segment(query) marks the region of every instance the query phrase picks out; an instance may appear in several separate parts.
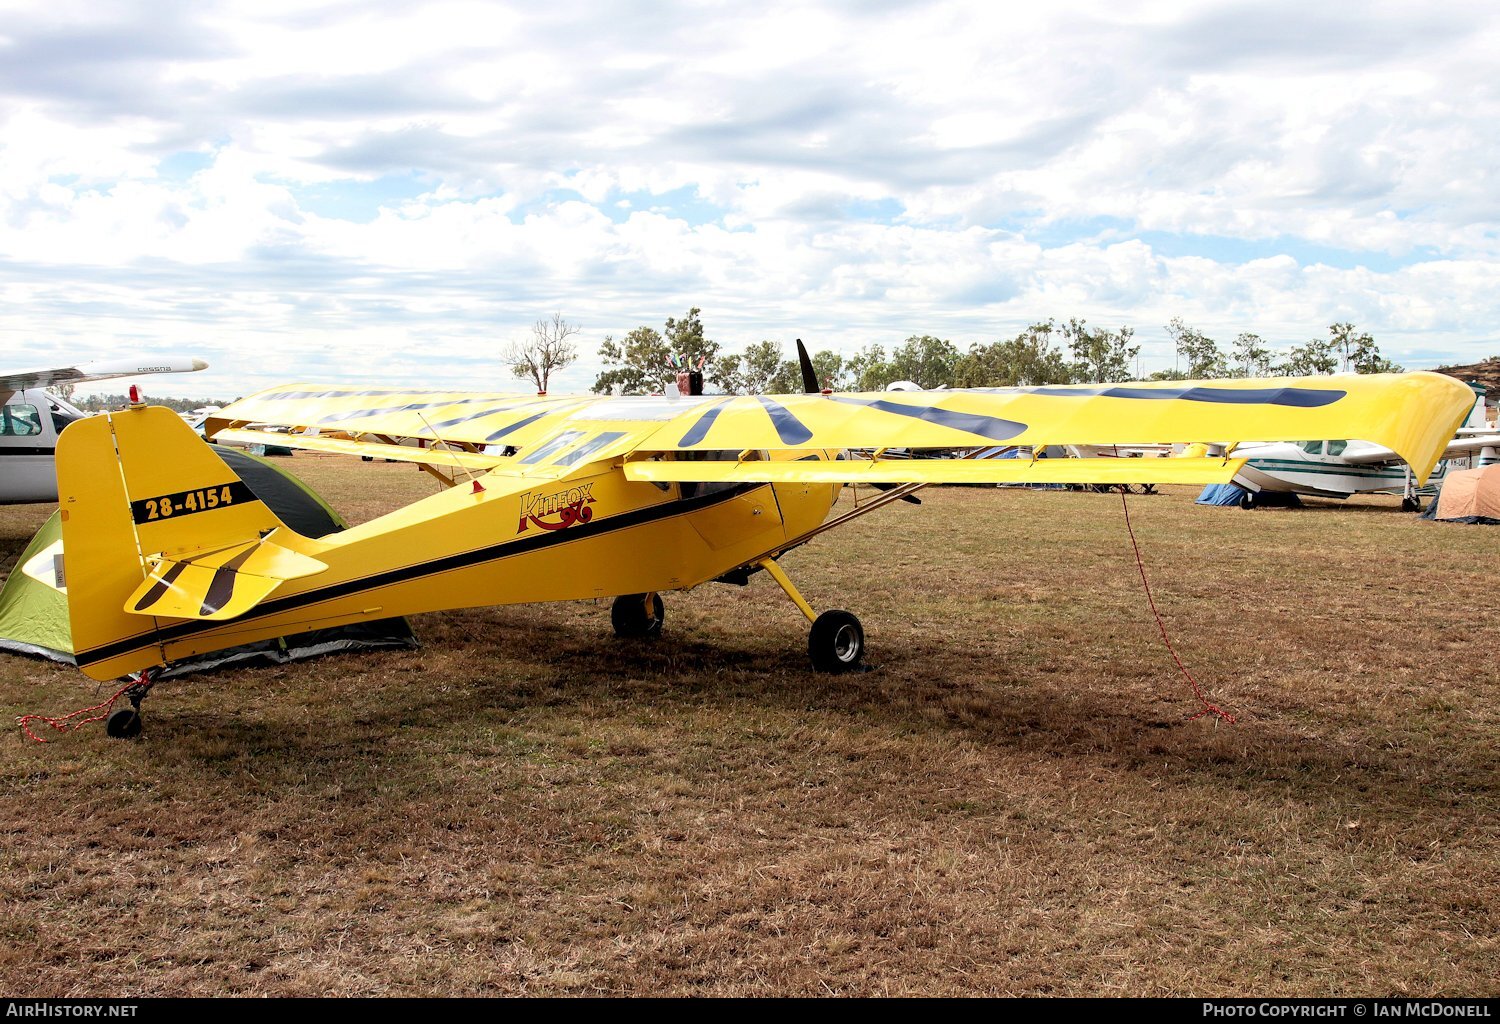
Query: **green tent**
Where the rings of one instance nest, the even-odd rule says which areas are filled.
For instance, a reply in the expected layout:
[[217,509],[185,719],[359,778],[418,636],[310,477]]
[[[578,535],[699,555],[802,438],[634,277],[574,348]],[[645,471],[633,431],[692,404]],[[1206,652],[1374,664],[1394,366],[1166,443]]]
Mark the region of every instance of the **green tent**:
[[[0,590],[0,651],[45,657],[70,664],[74,663],[67,604],[60,514],[54,512],[28,545]],[[373,622],[312,631],[197,655],[156,675],[166,679],[231,664],[278,663],[340,651],[393,647],[413,648],[418,645],[405,618],[391,618]],[[321,537],[347,526],[319,496],[293,475],[238,449],[214,446],[216,453],[289,528],[306,537]]]

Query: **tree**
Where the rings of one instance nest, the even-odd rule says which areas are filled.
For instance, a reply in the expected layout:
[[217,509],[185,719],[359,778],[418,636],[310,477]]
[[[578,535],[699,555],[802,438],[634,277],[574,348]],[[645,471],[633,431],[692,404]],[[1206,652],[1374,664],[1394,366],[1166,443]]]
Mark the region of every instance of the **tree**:
[[784,365],[780,344],[767,340],[749,346],[742,355],[719,356],[715,381],[723,392],[730,394],[760,394],[780,391],[777,383]]
[[1236,337],[1232,351],[1232,357],[1234,361],[1234,375],[1242,377],[1257,377],[1272,371],[1272,354],[1264,345],[1263,339],[1258,334],[1243,332]]
[[502,350],[502,359],[510,365],[515,376],[533,381],[539,394],[547,393],[551,373],[569,366],[577,357],[576,344],[570,340],[580,329],[568,323],[558,311],[550,320],[537,320],[533,326],[531,338],[524,342],[513,342]]
[[1345,322],[1330,324],[1330,347],[1342,355],[1342,368],[1346,372],[1350,369],[1359,374],[1390,372],[1400,372],[1403,368],[1382,356],[1376,343],[1368,332],[1357,332],[1353,324]]
[[951,385],[960,354],[952,342],[927,335],[910,337],[893,352],[889,367],[892,377],[886,383],[896,380],[909,380],[926,389]]
[[1072,318],[1061,329],[1074,359],[1072,371],[1075,380],[1081,382],[1122,382],[1132,379],[1131,365],[1140,351],[1140,345],[1129,345],[1134,329],[1124,325],[1117,331],[1099,330],[1089,331],[1084,320]]
[[892,366],[885,358],[885,352],[882,346],[872,343],[849,359],[845,368],[850,389],[857,391],[875,391],[882,390],[890,383],[898,379]]
[[1055,347],[1052,338],[1057,324],[1051,320],[1029,326],[1012,339],[994,342],[988,345],[973,345],[954,367],[953,384],[957,387],[994,387],[1033,386],[1072,382],[1072,371],[1061,350]]
[[1275,368],[1275,374],[1286,376],[1309,376],[1333,373],[1339,363],[1332,343],[1313,338],[1304,345],[1291,347],[1284,361]]
[[667,318],[664,334],[644,325],[631,330],[620,342],[608,334],[600,345],[599,356],[607,368],[597,376],[592,391],[606,394],[617,387],[625,394],[645,394],[663,392],[668,383],[675,383],[677,370],[671,365],[670,356],[697,366],[701,358],[705,364],[705,378],[719,385],[726,370],[732,375],[737,369],[737,364],[724,367],[716,364],[720,345],[705,337],[699,308],[693,307],[682,320]]
[[1174,317],[1165,328],[1175,344],[1177,353],[1187,362],[1186,375],[1187,379],[1209,379],[1227,377],[1229,373],[1225,360],[1215,341],[1195,328],[1185,325],[1180,317]]
[[[819,387],[837,391],[846,389],[843,357],[830,350],[823,350],[809,355]],[[769,393],[792,394],[804,392],[804,385],[800,363],[795,360],[783,360],[768,387]]]

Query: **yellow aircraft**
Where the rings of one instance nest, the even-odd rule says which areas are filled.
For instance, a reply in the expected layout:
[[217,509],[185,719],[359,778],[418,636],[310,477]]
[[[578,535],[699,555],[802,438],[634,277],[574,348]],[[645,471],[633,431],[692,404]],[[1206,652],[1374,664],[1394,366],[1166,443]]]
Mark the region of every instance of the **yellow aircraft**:
[[[1146,468],[1155,483],[1228,482],[1243,460],[1215,456],[1153,460],[937,460],[882,457],[886,449],[1027,445],[1362,438],[1398,451],[1423,480],[1473,403],[1472,391],[1449,376],[1414,374],[875,393],[668,397],[532,396],[303,384],[272,388],[224,408],[205,424],[209,437],[414,461],[449,486],[404,508],[322,540],[289,530],[176,414],[141,404],[72,424],[58,442],[58,470],[72,635],[80,668],[97,680],[144,673],[130,695],[136,710],[112,716],[110,734],[134,735],[150,670],[190,655],[313,628],[434,610],[613,597],[612,623],[619,636],[655,636],[664,621],[661,594],[717,580],[740,583],[763,569],[810,621],[809,652],[815,669],[838,672],[859,666],[866,646],[862,626],[849,611],[814,611],[776,561],[785,551],[930,482],[1139,483]],[[829,520],[842,485],[855,482],[900,485]],[[871,459],[849,459],[853,448],[874,450]]]

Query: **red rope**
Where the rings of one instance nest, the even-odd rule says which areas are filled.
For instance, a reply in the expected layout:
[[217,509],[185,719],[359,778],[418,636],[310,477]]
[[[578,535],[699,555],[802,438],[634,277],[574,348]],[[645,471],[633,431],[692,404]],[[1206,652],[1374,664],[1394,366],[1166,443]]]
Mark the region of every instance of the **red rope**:
[[1125,489],[1120,492],[1125,522],[1133,548],[1144,591],[1162,638],[1178,667],[1189,682],[1196,697],[1203,706],[1203,710],[1189,717],[1189,722],[1210,714],[1215,715],[1229,724],[1234,724],[1237,720],[1234,716],[1207,700],[1199,683],[1181,660],[1172,644],[1152,594],[1140,549],[1131,524]]
[[[139,680],[131,679],[107,700],[99,704],[78,710],[67,715],[55,718],[34,714],[25,715],[18,718],[18,723],[28,737],[37,743],[46,743],[50,741],[34,734],[30,729],[28,723],[33,720],[38,720],[46,723],[54,729],[61,732],[74,731],[86,724],[104,719],[108,716],[109,710],[118,699],[133,687],[142,684]],[[74,722],[69,720],[101,709],[105,709],[101,714]]]

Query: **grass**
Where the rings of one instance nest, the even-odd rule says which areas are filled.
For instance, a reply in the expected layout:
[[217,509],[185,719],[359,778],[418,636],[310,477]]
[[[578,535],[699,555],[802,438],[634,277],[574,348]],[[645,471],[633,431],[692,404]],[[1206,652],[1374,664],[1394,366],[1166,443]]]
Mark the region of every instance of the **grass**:
[[[40,747],[13,729],[0,743],[0,988],[17,995],[368,994],[815,994],[1500,995],[1500,705],[1490,601],[1500,531],[1420,523],[1383,497],[1292,511],[1195,508],[1186,489],[1130,502],[1162,614],[1186,663],[1241,724],[1189,718],[1199,707],[1162,646],[1141,591],[1117,496],[948,487],[820,538],[784,561],[815,607],[849,607],[863,618],[876,671],[840,678],[807,671],[805,623],[769,580],[667,596],[667,636],[655,644],[614,641],[605,603],[472,610],[417,617],[422,651],[338,657],[166,683],[146,704],[146,732],[138,742],[109,741],[98,724]],[[412,468],[298,454],[291,466],[355,520],[432,489]],[[64,712],[108,695],[72,669],[10,657],[4,713]],[[0,509],[0,559],[12,562],[50,508]]]

